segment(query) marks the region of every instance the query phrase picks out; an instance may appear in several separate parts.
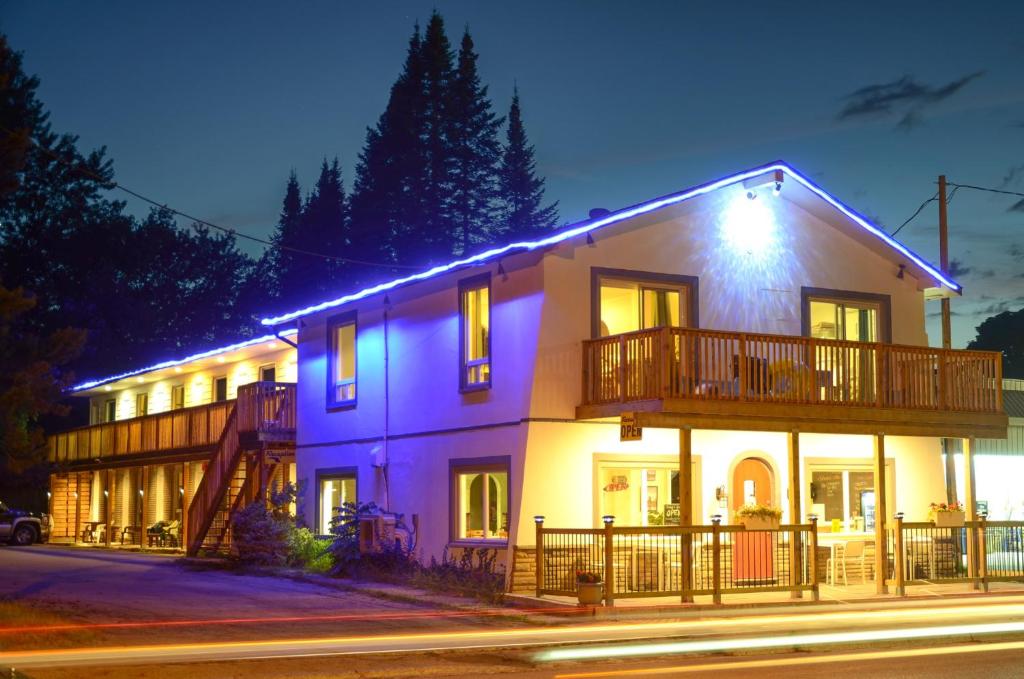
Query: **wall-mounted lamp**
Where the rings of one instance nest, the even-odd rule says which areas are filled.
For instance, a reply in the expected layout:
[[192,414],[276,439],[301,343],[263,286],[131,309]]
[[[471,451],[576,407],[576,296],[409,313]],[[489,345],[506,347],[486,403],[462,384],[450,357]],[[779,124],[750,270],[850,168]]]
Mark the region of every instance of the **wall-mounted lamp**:
[[906,268],[904,264],[900,264],[898,269],[897,278],[902,280],[903,279],[904,279],[905,272],[905,268]]
[[781,194],[782,186],[782,181],[776,181],[774,185],[773,192],[773,196],[777,197]]

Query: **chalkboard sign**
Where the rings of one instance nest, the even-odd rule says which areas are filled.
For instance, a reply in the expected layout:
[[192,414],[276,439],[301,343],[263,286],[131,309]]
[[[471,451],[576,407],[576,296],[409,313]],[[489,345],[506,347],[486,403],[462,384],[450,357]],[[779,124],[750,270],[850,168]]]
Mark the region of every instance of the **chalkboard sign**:
[[843,475],[841,471],[817,471],[812,473],[812,503],[825,505],[825,512],[824,521],[844,518],[843,493]]
[[864,516],[867,510],[867,508],[861,506],[862,492],[874,491],[874,476],[873,472],[859,472],[851,471],[849,474],[849,494],[851,505],[851,516]]
[[668,503],[664,505],[664,525],[680,525],[680,507],[679,503]]

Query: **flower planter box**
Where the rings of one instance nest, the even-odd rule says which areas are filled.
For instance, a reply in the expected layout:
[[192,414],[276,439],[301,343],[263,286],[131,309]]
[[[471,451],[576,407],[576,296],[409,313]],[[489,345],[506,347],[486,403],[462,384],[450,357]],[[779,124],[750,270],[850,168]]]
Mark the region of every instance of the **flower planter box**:
[[580,605],[599,605],[603,602],[604,590],[603,582],[593,583],[577,582],[577,592]]
[[963,527],[965,523],[965,511],[939,511],[932,514],[932,519],[936,527]]
[[770,518],[751,516],[739,517],[739,523],[744,526],[747,530],[778,530],[780,526],[780,519],[776,518]]

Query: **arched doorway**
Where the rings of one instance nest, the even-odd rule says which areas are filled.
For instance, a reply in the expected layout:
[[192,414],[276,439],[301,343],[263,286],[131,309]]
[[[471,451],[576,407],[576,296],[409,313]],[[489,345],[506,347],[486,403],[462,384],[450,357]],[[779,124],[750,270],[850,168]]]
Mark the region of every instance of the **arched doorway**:
[[769,505],[773,504],[774,492],[774,481],[772,468],[762,459],[755,457],[747,457],[734,466],[732,478],[732,485],[730,495],[730,507],[733,513],[741,506],[745,504],[754,504]]

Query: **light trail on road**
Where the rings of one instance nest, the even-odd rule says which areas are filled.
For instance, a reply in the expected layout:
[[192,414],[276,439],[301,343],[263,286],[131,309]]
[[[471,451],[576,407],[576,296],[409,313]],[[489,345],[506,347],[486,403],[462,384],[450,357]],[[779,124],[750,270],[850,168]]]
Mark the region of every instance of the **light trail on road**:
[[967,644],[955,646],[832,654],[826,655],[760,659],[756,660],[734,661],[628,669],[622,668],[610,671],[568,673],[555,675],[555,679],[594,679],[606,677],[637,676],[692,673],[704,674],[716,671],[732,671],[843,663],[859,663],[876,660],[919,658],[935,656],[1002,652],[1024,650],[1024,641]]
[[[753,615],[668,621],[631,622],[543,627],[440,631],[312,638],[283,638],[246,641],[153,644],[106,647],[12,651],[0,653],[0,667],[30,668],[38,667],[156,663],[402,652],[446,651],[469,649],[649,641],[674,636],[747,633],[748,637],[684,642],[678,644],[717,643],[727,641],[739,648],[759,648],[760,640],[772,641],[777,647],[808,644],[808,634],[779,637],[778,630],[818,626],[834,626],[839,622],[866,625],[885,624],[885,629],[854,632],[849,634],[875,634],[862,639],[907,639],[907,624],[925,620],[939,622],[956,620],[960,625],[926,628],[936,634],[954,636],[1024,630],[1024,621],[1003,622],[1014,616],[1024,618],[1024,603],[996,605],[976,600],[973,605],[937,606],[910,609],[897,607],[883,610],[802,612],[779,615]],[[1001,622],[964,626],[965,619],[995,618]],[[852,638],[847,637],[831,643],[844,643]],[[603,653],[613,647],[602,646]],[[559,649],[554,652],[582,649]]]
[[942,637],[969,636],[1016,633],[1024,633],[1024,621],[1018,622],[984,623],[969,625],[950,625],[908,628],[865,630],[831,633],[776,635],[768,637],[751,637],[694,641],[686,641],[560,649],[545,651],[537,655],[537,659],[543,661],[599,660],[660,655],[710,653],[827,645],[932,639]]

